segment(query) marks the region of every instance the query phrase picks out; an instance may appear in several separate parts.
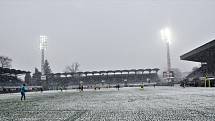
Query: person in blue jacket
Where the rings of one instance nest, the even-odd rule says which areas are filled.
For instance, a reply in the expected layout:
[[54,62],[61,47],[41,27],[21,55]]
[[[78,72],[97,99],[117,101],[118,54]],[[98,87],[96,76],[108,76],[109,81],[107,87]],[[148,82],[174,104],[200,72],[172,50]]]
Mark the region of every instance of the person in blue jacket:
[[24,83],[21,87],[21,101],[24,97],[24,101],[26,99],[25,94],[25,93],[27,90],[26,89],[26,85]]

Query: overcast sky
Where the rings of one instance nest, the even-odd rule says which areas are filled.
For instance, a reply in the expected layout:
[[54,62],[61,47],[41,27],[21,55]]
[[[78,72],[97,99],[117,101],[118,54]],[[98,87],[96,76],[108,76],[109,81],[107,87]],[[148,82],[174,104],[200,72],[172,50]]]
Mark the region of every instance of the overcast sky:
[[8,56],[13,59],[13,68],[32,71],[36,67],[40,68],[40,63],[39,36],[44,34],[48,36],[48,49],[46,52],[46,57],[50,63],[51,67],[54,72],[62,72],[66,65],[70,65],[74,62],[79,62],[81,71],[124,69],[155,68],[166,69],[166,48],[165,44],[160,38],[160,30],[164,27],[169,27],[172,31],[173,41],[170,47],[171,51],[172,67],[179,68],[183,71],[190,71],[192,67],[198,65],[198,63],[188,62],[179,60],[181,55],[215,38],[215,0],[124,0],[0,0],[0,55]]

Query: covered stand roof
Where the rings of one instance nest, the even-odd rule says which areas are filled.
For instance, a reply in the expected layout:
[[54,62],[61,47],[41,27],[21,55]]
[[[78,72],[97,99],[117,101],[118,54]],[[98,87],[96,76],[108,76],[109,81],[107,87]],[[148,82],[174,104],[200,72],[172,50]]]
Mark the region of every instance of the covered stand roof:
[[209,42],[189,52],[184,54],[185,55],[180,56],[180,59],[183,60],[198,62],[206,62],[211,61],[211,58],[212,60],[215,56],[215,40],[213,40]]
[[14,69],[4,68],[0,67],[0,75],[5,74],[15,74],[13,75],[24,74],[29,73],[31,72],[19,70]]
[[153,69],[137,69],[123,70],[115,70],[101,71],[90,71],[92,72],[88,71],[84,72],[68,73],[70,72],[66,73],[57,73],[47,74],[50,75],[68,75],[81,74],[79,75],[83,74],[87,75],[88,74],[92,74],[92,75],[96,74],[111,73],[116,74],[114,73],[118,73],[129,72],[127,73],[132,72],[139,72],[143,71],[141,72],[148,71],[150,72],[153,71],[157,73],[160,69],[156,68]]

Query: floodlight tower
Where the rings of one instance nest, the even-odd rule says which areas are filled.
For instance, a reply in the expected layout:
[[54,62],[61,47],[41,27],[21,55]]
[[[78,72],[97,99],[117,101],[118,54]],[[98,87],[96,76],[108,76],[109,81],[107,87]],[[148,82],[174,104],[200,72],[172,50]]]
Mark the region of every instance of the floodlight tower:
[[48,37],[44,35],[41,35],[40,38],[40,43],[41,57],[41,72],[43,76],[44,74],[44,70],[45,56],[45,50],[46,50],[48,45],[47,44]]
[[167,79],[168,81],[171,80],[171,76],[172,78],[171,73],[171,66],[170,51],[171,37],[171,32],[169,28],[165,28],[161,30],[161,38],[164,42],[165,41],[167,49]]

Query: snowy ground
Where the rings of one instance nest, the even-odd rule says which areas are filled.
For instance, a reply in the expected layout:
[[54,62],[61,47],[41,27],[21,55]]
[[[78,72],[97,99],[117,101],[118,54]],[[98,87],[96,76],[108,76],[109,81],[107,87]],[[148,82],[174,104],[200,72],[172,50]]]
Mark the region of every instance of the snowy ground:
[[60,92],[61,91],[52,91],[40,93],[41,92],[27,93],[27,101],[20,101],[20,94],[4,94],[0,95],[0,121],[75,121],[88,121],[92,120],[99,121],[117,121],[128,121],[159,120],[163,121],[172,120],[182,120],[203,121],[207,120],[210,121],[215,120],[215,88],[191,88],[169,87],[145,87],[145,89],[143,90],[139,88],[123,88],[118,91],[115,89],[102,89],[98,91],[89,90],[84,92],[78,92],[77,90]]

